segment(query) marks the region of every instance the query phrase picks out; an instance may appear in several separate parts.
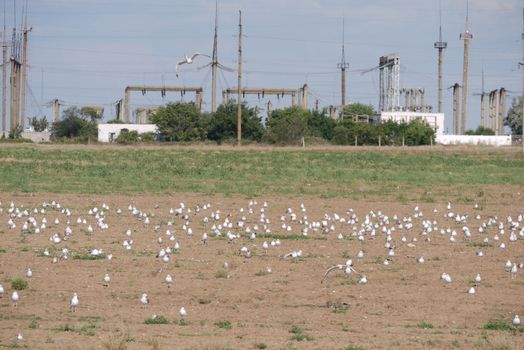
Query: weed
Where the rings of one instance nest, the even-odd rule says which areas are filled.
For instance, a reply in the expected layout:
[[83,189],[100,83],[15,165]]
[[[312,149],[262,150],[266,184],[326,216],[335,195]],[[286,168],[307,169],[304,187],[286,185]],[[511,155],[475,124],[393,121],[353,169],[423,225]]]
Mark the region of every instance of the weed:
[[459,348],[460,346],[460,344],[458,340],[454,340],[451,344],[454,348]]
[[215,323],[215,326],[218,328],[230,330],[232,327],[231,322],[227,320],[223,320],[225,321],[219,321]]
[[262,350],[267,349],[267,345],[264,343],[255,343],[254,346],[255,349],[259,349]]
[[6,253],[6,250],[5,249],[0,247],[0,253]]
[[12,280],[11,285],[12,289],[19,291],[22,290],[26,289],[28,287],[28,283],[26,280],[19,278],[15,278],[17,279]]
[[73,259],[76,260],[101,260],[105,259],[105,256],[103,254],[97,255],[92,255],[88,253],[85,253],[81,254],[77,254],[73,255]]
[[211,300],[207,299],[200,298],[198,301],[198,303],[202,305],[206,305],[211,303]]
[[74,332],[76,331],[74,327],[68,324],[64,324],[64,325],[59,326],[53,329],[53,331],[60,332]]
[[145,320],[144,323],[149,325],[154,324],[169,324],[169,321],[163,316],[155,316],[157,317],[152,317]]
[[365,348],[361,346],[350,345],[343,349],[346,350],[366,350]]
[[222,278],[228,278],[228,274],[226,270],[220,270],[215,273],[215,278],[219,279]]
[[432,329],[435,327],[432,324],[425,321],[423,321],[418,324],[417,323],[417,328],[426,329]]
[[257,272],[256,271],[255,276],[264,276],[268,274],[268,272],[264,270],[261,270]]
[[503,321],[497,320],[499,321],[490,321],[483,326],[483,329],[488,330],[496,330],[509,331],[515,334],[517,330],[517,328]]
[[31,321],[28,327],[30,329],[37,329],[39,325],[38,322],[37,318],[35,317],[34,316],[31,320]]

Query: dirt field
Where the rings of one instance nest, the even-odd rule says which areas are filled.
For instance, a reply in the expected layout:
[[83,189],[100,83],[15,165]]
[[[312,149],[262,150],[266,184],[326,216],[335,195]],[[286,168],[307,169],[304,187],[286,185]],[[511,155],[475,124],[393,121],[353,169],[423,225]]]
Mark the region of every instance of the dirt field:
[[[251,206],[253,214],[248,213],[249,198],[193,195],[147,196],[9,195],[0,195],[3,211],[0,215],[0,282],[6,291],[0,298],[0,347],[23,347],[31,349],[312,349],[524,349],[524,331],[509,327],[515,313],[524,318],[524,270],[519,268],[516,277],[505,270],[506,260],[524,264],[524,238],[519,236],[524,220],[514,231],[519,240],[510,242],[511,229],[507,217],[516,222],[524,207],[521,194],[500,204],[475,209],[473,204],[452,205],[448,211],[445,203],[423,203],[418,206],[423,215],[415,217],[415,204],[354,201],[347,199],[261,197]],[[28,216],[12,219],[17,228],[8,228],[10,201],[21,210],[42,209],[42,203],[54,200],[71,210],[71,234],[66,241],[54,245],[49,239],[55,232],[63,238],[68,218],[56,208],[46,207],[46,214],[30,214],[40,227],[44,216],[48,226],[39,233],[21,233]],[[335,227],[330,233],[309,229],[307,239],[288,239],[279,235],[301,235],[303,215],[309,223],[325,221]],[[17,278],[28,280],[28,287],[20,292],[20,304],[15,308],[10,298],[12,292],[11,281]],[[348,277],[343,270],[333,270],[321,284],[326,268],[353,258],[355,273]],[[192,237],[183,228],[185,221],[182,216],[169,214],[170,208],[178,208],[184,202]],[[101,230],[94,215],[87,214],[94,206],[103,211],[109,229]],[[155,256],[163,248],[172,247],[179,242],[180,250],[171,254],[167,264]],[[389,251],[385,246],[387,240],[382,228],[390,229],[394,253],[388,266],[383,265]],[[264,214],[269,221],[270,236],[264,238],[260,215],[265,200],[268,204]],[[93,248],[102,249],[104,255],[112,254],[112,259],[86,260]],[[509,330],[483,330],[488,321],[503,321]],[[221,237],[216,238],[211,226],[222,224],[227,217],[233,228],[221,228]],[[144,324],[154,314],[165,317],[170,324]],[[335,222],[335,214],[351,221],[350,207],[359,221],[353,224]],[[76,312],[70,312],[69,303],[75,291],[81,301]],[[127,209],[130,204],[149,216],[149,224]],[[474,295],[467,294],[478,272],[483,277]],[[265,250],[261,245],[279,237],[282,245]],[[358,240],[358,234],[371,210],[369,229]],[[148,293],[150,303],[144,310],[139,300],[142,293]],[[498,217],[481,235],[477,229],[491,218]],[[449,211],[467,217],[465,223],[446,216]],[[424,234],[423,220],[432,221],[433,232]],[[255,232],[255,224],[259,225],[255,241],[250,239],[245,227]],[[303,255],[295,259],[282,256],[300,249]],[[242,236],[229,243],[226,235],[228,231]],[[439,278],[443,272],[450,274],[453,282],[447,283]],[[180,323],[179,310],[183,305],[188,316]],[[456,230],[456,242],[450,242],[451,234],[439,230]],[[240,254],[241,247],[246,247],[252,255],[249,259]],[[108,287],[102,285],[105,272],[112,278]],[[164,281],[168,273],[174,278],[170,289]],[[125,239],[133,241],[130,251],[122,247]],[[211,208],[196,212],[195,208],[210,202]],[[403,218],[411,217],[413,228],[407,229]],[[471,239],[464,236],[462,226],[470,227]],[[368,284],[358,284],[360,274],[367,276]],[[210,215],[220,209],[220,219],[215,222]],[[246,218],[243,229],[236,226],[243,214]],[[210,237],[206,245],[200,239],[205,231]],[[389,224],[380,219],[379,211],[389,217]],[[63,259],[62,248],[69,248],[68,259]],[[294,222],[287,208],[291,208],[298,218]],[[169,241],[168,229],[172,231],[176,241]],[[89,224],[95,229],[91,236],[86,232]],[[26,278],[27,267],[32,269],[33,277]],[[78,217],[87,220],[86,224],[77,224]],[[292,227],[290,232],[282,228],[283,223]],[[426,261],[422,264],[416,262],[421,255]],[[356,258],[361,249],[365,254],[363,258]],[[110,206],[109,210],[102,210],[103,202]],[[300,203],[305,204],[306,212],[301,212]],[[132,229],[131,238],[126,235],[126,229]],[[24,340],[15,340],[19,332]],[[502,222],[504,234],[497,227]],[[376,224],[375,236],[370,227]],[[46,247],[50,256],[43,254]],[[505,249],[498,247],[504,241]],[[222,267],[227,260],[229,268]]]

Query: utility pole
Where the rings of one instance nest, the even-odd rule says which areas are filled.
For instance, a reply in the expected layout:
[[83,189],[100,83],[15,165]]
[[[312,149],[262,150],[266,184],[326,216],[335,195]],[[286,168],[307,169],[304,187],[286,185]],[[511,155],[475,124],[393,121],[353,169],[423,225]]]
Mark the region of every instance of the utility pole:
[[21,88],[22,92],[21,99],[21,113],[20,120],[22,128],[25,129],[26,113],[26,95],[27,73],[27,63],[28,37],[28,33],[33,29],[30,27],[28,27],[27,21],[27,17],[26,15],[24,20],[23,37],[23,41],[22,64],[22,75]]
[[5,34],[6,29],[5,24],[5,14],[4,17],[4,30],[2,34],[2,136],[6,138],[6,133],[7,127],[6,123],[7,119],[6,109],[7,101],[7,84],[6,86],[7,80],[7,44]]
[[242,27],[241,14],[241,10],[239,10],[239,31],[238,64],[238,86],[237,109],[237,145],[240,146],[242,145],[242,112],[241,89],[242,65]]
[[523,30],[522,34],[523,52],[523,56],[521,64],[522,65],[523,77],[523,81],[522,100],[522,141],[523,154],[524,152],[524,7],[523,9]]
[[459,101],[460,85],[457,83],[455,83],[452,88],[453,88],[453,134],[458,136],[459,132]]
[[463,73],[462,96],[461,124],[460,127],[460,134],[464,134],[466,129],[467,107],[468,83],[469,56],[469,46],[470,42],[473,38],[472,34],[469,30],[469,1],[467,1],[466,23],[465,32],[460,34],[460,39],[464,41],[464,50]]
[[217,75],[218,57],[217,52],[218,40],[218,36],[217,32],[218,28],[218,0],[216,0],[215,26],[214,33],[214,39],[212,59],[211,68],[212,66],[212,94],[211,111],[216,113],[216,101]]
[[341,62],[337,64],[337,68],[341,70],[341,107],[345,106],[346,102],[346,71],[349,67],[349,63],[346,62],[345,57],[345,21],[343,18],[342,44],[342,55]]
[[434,47],[438,50],[438,113],[442,113],[442,89],[443,67],[443,50],[447,48],[447,42],[443,42],[442,37],[442,14],[441,1],[440,3],[440,16],[439,37],[439,41],[434,43]]
[[18,54],[18,42],[17,38],[16,27],[14,27],[13,31],[11,49],[11,61],[10,84],[11,91],[10,98],[11,99],[10,106],[10,130],[13,131],[18,127],[19,123],[19,107],[20,89],[19,85],[20,71],[20,64]]
[[481,96],[481,126],[485,128],[487,125],[486,121],[487,111],[488,102],[487,98],[487,94],[485,91],[485,89],[484,68],[482,71],[482,88],[480,96]]

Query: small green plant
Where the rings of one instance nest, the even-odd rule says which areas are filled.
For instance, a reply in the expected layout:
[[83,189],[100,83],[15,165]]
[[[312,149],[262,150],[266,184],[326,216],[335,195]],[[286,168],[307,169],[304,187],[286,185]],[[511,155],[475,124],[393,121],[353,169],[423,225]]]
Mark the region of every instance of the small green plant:
[[230,330],[232,327],[231,322],[227,320],[223,320],[216,322],[215,325],[218,328]]
[[497,321],[490,321],[483,326],[483,329],[488,330],[496,330],[509,331],[515,333],[516,333],[517,329],[517,328],[503,321],[499,320]]
[[57,332],[74,332],[76,331],[74,327],[66,323],[65,325],[62,325],[55,328],[53,330]]
[[258,277],[267,275],[268,273],[268,272],[264,270],[261,270],[257,272],[256,271],[255,276],[257,276]]
[[93,255],[86,253],[84,254],[75,254],[73,257],[74,260],[101,260],[105,259],[105,256],[103,254],[97,255]]
[[267,345],[264,343],[255,343],[254,346],[255,349],[259,349],[262,350],[267,349]]
[[417,328],[426,329],[432,329],[435,327],[432,324],[425,321],[423,321],[418,324],[417,323]]
[[215,273],[215,278],[219,279],[222,278],[228,278],[228,274],[226,270],[220,270]]
[[28,283],[26,280],[19,278],[15,278],[11,283],[12,290],[13,289],[18,291],[26,289],[28,287]]
[[169,321],[163,316],[155,316],[157,317],[152,317],[145,320],[144,323],[149,325],[154,324],[169,324]]
[[31,321],[28,327],[30,329],[37,329],[39,325],[38,322],[37,318],[35,317],[34,316],[31,320]]
[[347,347],[343,350],[367,350],[364,347],[360,346],[351,345]]
[[0,253],[6,253],[6,250],[4,248],[0,248]]
[[293,325],[289,332],[293,334],[293,335],[291,338],[291,340],[300,341],[307,340],[305,341],[310,341],[314,339],[312,336],[308,335],[303,333],[303,330],[299,327],[295,325]]
[[199,304],[204,305],[210,304],[211,302],[211,300],[202,298],[201,298],[198,300]]
[[459,348],[460,346],[460,344],[458,340],[454,340],[451,344],[454,348]]

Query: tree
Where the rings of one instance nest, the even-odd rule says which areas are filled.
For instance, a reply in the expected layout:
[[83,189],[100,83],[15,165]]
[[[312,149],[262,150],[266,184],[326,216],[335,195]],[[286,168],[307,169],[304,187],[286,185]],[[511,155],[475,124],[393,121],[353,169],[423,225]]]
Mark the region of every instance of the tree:
[[30,119],[30,123],[33,128],[35,132],[42,132],[46,130],[48,128],[49,124],[45,116],[41,119],[39,119],[35,117],[33,117]]
[[513,135],[522,135],[522,97],[513,99],[511,108],[509,110],[504,122],[504,126],[509,126],[511,130]]
[[[236,139],[237,135],[237,104],[230,100],[228,103],[220,105],[215,113],[210,114],[207,120],[207,139],[220,143],[228,139]],[[242,105],[242,138],[247,140],[260,141],[264,134],[265,130],[260,120],[257,116],[254,108],[249,108],[244,102]]]
[[481,126],[480,126],[475,130],[468,130],[464,133],[467,135],[485,135],[489,136],[491,135],[495,135],[495,131],[492,130],[492,129]]
[[268,130],[266,135],[269,142],[283,144],[298,144],[302,138],[307,134],[308,128],[308,118],[310,112],[299,107],[290,107],[290,108],[275,110],[271,112],[268,124]]
[[405,144],[409,146],[424,145],[429,145],[435,137],[435,133],[433,129],[425,122],[417,120],[413,120],[407,124],[405,132]]
[[102,115],[103,111],[99,111],[94,108],[90,107],[83,107],[80,109],[80,113],[82,117],[94,123],[97,123],[102,117]]
[[205,140],[206,136],[206,132],[205,127],[201,113],[196,107],[194,103],[185,103],[178,102],[174,103],[169,103],[165,106],[161,107],[157,112],[150,117],[151,122],[157,125],[161,137],[166,140],[175,141],[184,141]]
[[68,138],[70,139],[75,138],[81,141],[87,141],[91,137],[96,138],[98,132],[97,125],[81,116],[80,110],[76,107],[71,107],[63,111],[63,119],[60,121],[54,122],[52,126],[52,136],[57,139],[64,138]]
[[308,134],[310,136],[323,138],[327,140],[331,140],[334,136],[334,131],[336,124],[335,120],[328,115],[325,109],[322,112],[318,111],[309,111],[307,119]]
[[344,119],[350,117],[354,115],[363,115],[372,116],[376,115],[376,113],[373,107],[373,106],[360,103],[355,103],[344,106],[341,112],[341,117]]

